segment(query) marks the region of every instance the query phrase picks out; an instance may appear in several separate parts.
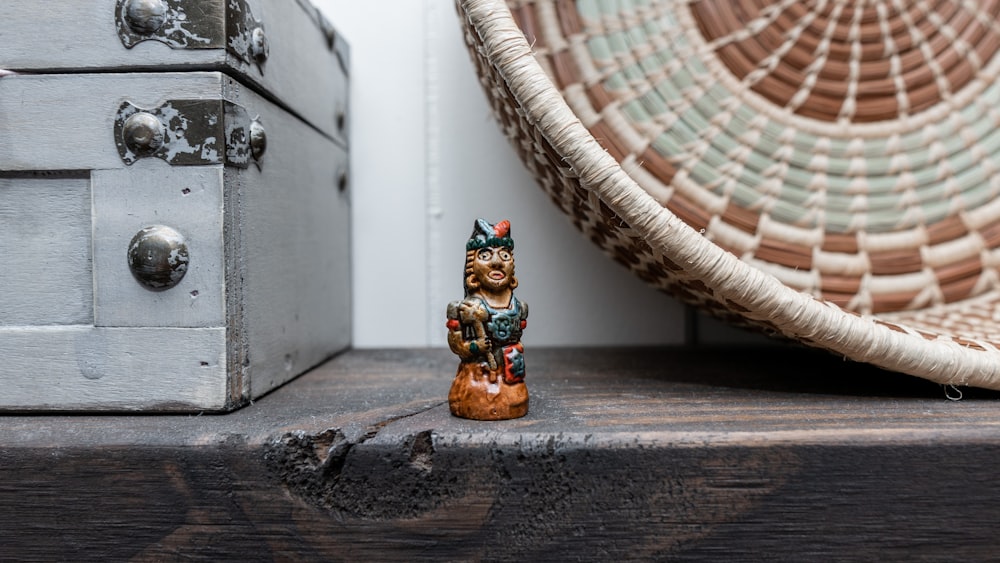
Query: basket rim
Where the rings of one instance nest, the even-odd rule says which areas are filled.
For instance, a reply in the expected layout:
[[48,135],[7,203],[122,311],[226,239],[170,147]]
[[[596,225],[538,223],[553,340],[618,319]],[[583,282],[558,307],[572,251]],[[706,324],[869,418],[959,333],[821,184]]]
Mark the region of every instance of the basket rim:
[[532,50],[504,0],[458,0],[466,22],[482,41],[483,53],[499,73],[528,120],[541,133],[577,175],[581,186],[598,197],[659,255],[669,259],[727,301],[737,305],[736,312],[749,319],[767,320],[790,338],[845,356],[845,358],[928,379],[939,383],[1000,389],[1000,350],[968,348],[950,339],[929,340],[897,318],[888,323],[877,314],[858,315],[789,287],[770,274],[734,256],[700,234],[645,191],[598,142],[580,120],[533,56]]

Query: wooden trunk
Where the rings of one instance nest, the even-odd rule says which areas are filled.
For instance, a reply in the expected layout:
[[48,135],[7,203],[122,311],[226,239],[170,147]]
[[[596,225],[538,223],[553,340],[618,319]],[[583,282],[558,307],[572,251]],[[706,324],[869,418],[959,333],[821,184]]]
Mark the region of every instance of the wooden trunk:
[[[205,15],[217,7],[217,34],[233,43],[233,7],[251,11],[267,35],[268,55],[245,61],[229,47],[191,48],[148,38],[128,47],[120,36],[128,0],[66,1],[43,13],[33,2],[18,0],[0,3],[0,68],[15,72],[0,77],[0,324],[0,410],[104,410],[221,411],[239,407],[349,346],[350,322],[346,46],[307,4],[275,0],[202,2]],[[159,292],[145,288],[133,275],[128,262],[130,242],[140,229],[162,224],[183,235],[190,258],[179,284]],[[163,148],[143,157],[126,141],[129,116],[141,112],[158,118],[165,132]],[[42,27],[73,29],[73,49],[37,31]],[[165,0],[174,17],[190,1]],[[253,143],[248,136],[260,132],[267,144]]]

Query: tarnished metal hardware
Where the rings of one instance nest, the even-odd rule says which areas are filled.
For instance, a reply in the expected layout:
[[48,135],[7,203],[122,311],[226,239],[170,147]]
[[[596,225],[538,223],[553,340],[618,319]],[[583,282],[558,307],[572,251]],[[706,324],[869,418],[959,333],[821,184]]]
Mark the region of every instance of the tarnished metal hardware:
[[346,112],[343,108],[343,102],[337,102],[337,108],[335,114],[335,120],[336,126],[339,131],[343,132],[346,126]]
[[337,185],[338,191],[342,192],[346,191],[349,184],[349,173],[346,164],[337,170]]
[[150,40],[161,42],[175,49],[225,49],[231,54],[248,64],[262,65],[269,56],[269,42],[262,22],[254,17],[245,0],[118,0],[116,8],[116,27],[120,40],[125,47],[130,48],[141,42]]
[[153,291],[163,291],[176,286],[184,277],[188,269],[189,257],[187,245],[183,235],[171,227],[160,225],[153,225],[141,229],[132,239],[128,247],[127,258],[128,265],[134,277],[141,285]]
[[[254,17],[249,7],[244,0],[227,0],[226,21],[226,47],[229,52],[249,64],[262,64],[269,55],[269,45],[262,22]],[[194,2],[198,0],[188,0]]]
[[[226,11],[223,4],[228,0],[217,0],[206,2],[198,0],[118,0],[116,11],[116,27],[121,41],[128,49],[143,41],[154,40],[166,44],[175,49],[216,49],[226,47]],[[162,16],[158,17],[158,26],[150,15],[158,11],[157,4],[162,5]]]
[[269,43],[262,27],[255,27],[251,33],[251,38],[248,53],[256,63],[263,63],[269,55]]
[[133,114],[126,119],[122,128],[122,140],[126,147],[137,155],[150,155],[163,146],[164,140],[165,127],[156,116],[146,112],[138,112]]
[[126,0],[124,7],[124,18],[129,28],[140,34],[146,35],[154,33],[162,27],[166,20],[167,6],[165,0]]
[[250,142],[251,154],[256,161],[260,161],[266,151],[267,145],[267,139],[266,132],[262,124],[257,120],[253,120],[250,124]]
[[157,157],[175,165],[192,165],[223,164],[243,168],[249,166],[254,150],[251,146],[253,131],[248,112],[242,107],[224,100],[171,100],[157,108],[141,108],[127,101],[119,107],[115,121],[115,141],[122,160],[129,166],[142,157]]

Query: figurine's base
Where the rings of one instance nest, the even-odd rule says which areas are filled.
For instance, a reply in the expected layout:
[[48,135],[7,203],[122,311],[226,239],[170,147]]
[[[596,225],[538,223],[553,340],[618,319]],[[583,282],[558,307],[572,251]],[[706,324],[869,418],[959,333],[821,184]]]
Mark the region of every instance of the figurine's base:
[[504,420],[522,417],[527,414],[529,397],[525,383],[508,384],[503,381],[501,370],[490,370],[487,364],[462,362],[449,392],[449,405],[452,414],[458,417],[476,420]]

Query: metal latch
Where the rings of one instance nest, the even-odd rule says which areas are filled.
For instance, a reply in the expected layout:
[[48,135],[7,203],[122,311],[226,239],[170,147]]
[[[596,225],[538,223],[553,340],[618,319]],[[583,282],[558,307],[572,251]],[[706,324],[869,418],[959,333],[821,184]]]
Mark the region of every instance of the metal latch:
[[116,28],[124,47],[131,48],[143,41],[152,40],[164,43],[175,49],[214,49],[223,48],[246,63],[262,65],[269,55],[269,45],[262,22],[254,17],[245,0],[118,0],[116,7]]
[[122,160],[129,166],[143,157],[157,157],[175,165],[195,165],[224,164],[241,168],[248,167],[252,159],[259,163],[266,149],[266,134],[260,122],[250,118],[245,108],[224,100],[171,100],[156,108],[143,109],[126,100],[119,108],[115,120],[115,141]]

